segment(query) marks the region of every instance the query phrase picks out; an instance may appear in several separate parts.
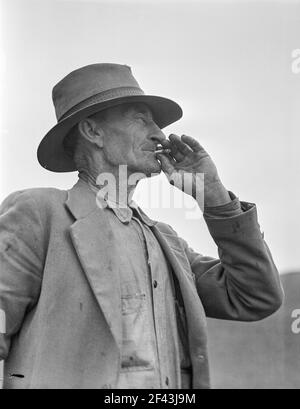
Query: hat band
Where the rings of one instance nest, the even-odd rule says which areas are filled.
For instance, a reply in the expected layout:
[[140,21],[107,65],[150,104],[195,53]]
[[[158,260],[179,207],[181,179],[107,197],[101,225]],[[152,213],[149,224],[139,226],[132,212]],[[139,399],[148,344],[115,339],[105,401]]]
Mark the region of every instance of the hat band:
[[117,87],[119,88],[110,89],[106,91],[97,94],[90,97],[76,105],[69,110],[58,119],[58,123],[67,117],[85,108],[89,107],[98,103],[105,102],[109,100],[121,97],[141,95],[144,95],[144,91],[137,87]]

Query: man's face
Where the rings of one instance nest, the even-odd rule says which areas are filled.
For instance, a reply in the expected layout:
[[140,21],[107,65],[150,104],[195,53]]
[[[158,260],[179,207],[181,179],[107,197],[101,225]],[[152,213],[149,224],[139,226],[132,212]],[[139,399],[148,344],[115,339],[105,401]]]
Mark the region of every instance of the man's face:
[[104,123],[101,125],[105,133],[104,140],[103,151],[104,157],[110,166],[126,165],[129,173],[140,172],[150,177],[151,173],[158,173],[162,170],[160,164],[156,158],[155,149],[166,137],[154,121],[150,110],[145,104],[139,103],[137,104],[128,104],[108,109],[105,118]]

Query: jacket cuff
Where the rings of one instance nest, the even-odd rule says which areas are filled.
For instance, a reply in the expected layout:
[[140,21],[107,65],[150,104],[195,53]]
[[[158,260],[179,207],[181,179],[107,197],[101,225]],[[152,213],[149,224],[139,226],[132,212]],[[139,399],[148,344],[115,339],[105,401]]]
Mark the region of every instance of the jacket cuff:
[[229,217],[215,218],[209,217],[204,214],[204,218],[208,227],[209,231],[213,238],[220,239],[228,239],[233,235],[249,235],[261,238],[263,235],[260,230],[257,215],[257,209],[255,204],[247,202],[240,202],[241,208],[243,211],[242,213]]
[[231,200],[230,202],[223,205],[215,206],[205,206],[204,209],[204,216],[214,218],[222,218],[231,217],[242,213],[243,211],[241,207],[241,204],[238,198],[230,191],[228,191]]

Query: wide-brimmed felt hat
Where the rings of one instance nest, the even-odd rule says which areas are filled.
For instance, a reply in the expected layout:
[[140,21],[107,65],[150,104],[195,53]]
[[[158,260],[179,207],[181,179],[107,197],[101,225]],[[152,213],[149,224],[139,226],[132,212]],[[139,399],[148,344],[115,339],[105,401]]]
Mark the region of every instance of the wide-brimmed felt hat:
[[106,63],[85,66],[73,71],[60,81],[53,89],[52,96],[58,122],[46,135],[42,140],[38,148],[37,154],[39,163],[48,170],[56,172],[69,172],[77,170],[74,161],[65,152],[63,146],[63,140],[76,123],[95,113],[120,104],[134,102],[143,102],[149,107],[157,124],[161,129],[181,118],[182,110],[178,104],[169,99],[158,96],[146,95],[133,76],[130,67],[125,65]]

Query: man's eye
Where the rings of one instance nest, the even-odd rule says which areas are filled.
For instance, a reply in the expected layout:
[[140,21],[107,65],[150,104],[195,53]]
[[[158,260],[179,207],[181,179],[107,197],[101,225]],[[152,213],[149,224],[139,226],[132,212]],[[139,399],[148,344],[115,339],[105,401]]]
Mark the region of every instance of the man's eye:
[[146,125],[148,123],[146,119],[144,117],[140,116],[138,116],[137,119],[141,120],[143,123],[144,124]]

